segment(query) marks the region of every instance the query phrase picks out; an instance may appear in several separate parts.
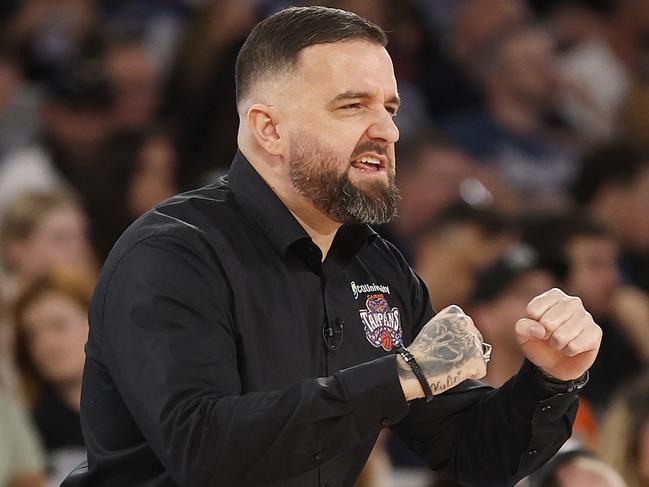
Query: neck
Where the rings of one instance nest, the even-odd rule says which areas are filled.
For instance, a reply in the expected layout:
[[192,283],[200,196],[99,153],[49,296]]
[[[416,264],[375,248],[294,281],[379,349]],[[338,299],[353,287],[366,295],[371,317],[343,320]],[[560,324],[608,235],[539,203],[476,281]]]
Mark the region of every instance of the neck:
[[330,249],[338,229],[340,228],[341,224],[333,221],[328,218],[323,218],[323,214],[314,208],[301,208],[298,206],[290,206],[284,199],[280,198],[309,235],[315,244],[320,248],[322,255],[323,262]]
[[315,207],[313,203],[306,197],[298,193],[293,186],[288,175],[279,168],[280,164],[273,163],[258,162],[254,156],[250,157],[242,151],[259,174],[297,220],[321,251],[323,261],[326,257],[338,230],[342,224],[331,219],[324,213]]

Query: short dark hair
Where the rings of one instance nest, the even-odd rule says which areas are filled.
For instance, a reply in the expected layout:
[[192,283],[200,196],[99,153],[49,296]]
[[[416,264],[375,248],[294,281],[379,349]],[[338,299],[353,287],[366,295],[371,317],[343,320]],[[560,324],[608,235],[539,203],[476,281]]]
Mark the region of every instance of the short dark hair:
[[248,36],[237,57],[235,75],[237,104],[247,95],[256,81],[264,76],[279,74],[296,66],[300,53],[303,49],[310,46],[359,39],[386,46],[387,40],[385,33],[380,27],[353,13],[339,9],[317,6],[309,7],[293,7],[282,10],[257,24]]
[[584,206],[589,205],[598,195],[603,188],[609,186],[615,186],[630,187],[635,180],[649,165],[649,152],[645,149],[623,141],[615,141],[595,148],[583,158],[579,172],[571,188],[572,194],[578,204]]
[[527,213],[522,215],[519,223],[521,230],[521,240],[536,250],[542,260],[560,282],[566,281],[572,269],[568,251],[569,245],[580,238],[603,239],[615,239],[606,228],[586,214],[579,212],[571,212],[569,213]]

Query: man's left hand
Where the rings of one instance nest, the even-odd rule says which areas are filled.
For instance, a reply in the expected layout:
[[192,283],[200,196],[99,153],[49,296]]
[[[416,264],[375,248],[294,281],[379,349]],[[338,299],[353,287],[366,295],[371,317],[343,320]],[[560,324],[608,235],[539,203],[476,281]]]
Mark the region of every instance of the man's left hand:
[[545,373],[560,380],[571,380],[579,378],[590,368],[596,358],[602,338],[602,330],[594,321],[590,313],[586,311],[580,298],[567,295],[559,289],[554,288],[532,299],[527,307],[527,317],[519,320],[515,326],[517,339],[524,355]]

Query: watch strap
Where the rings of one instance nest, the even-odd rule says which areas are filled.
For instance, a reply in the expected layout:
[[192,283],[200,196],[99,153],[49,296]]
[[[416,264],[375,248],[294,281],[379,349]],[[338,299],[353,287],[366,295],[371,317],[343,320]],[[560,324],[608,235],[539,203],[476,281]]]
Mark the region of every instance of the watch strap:
[[539,368],[535,366],[534,368],[537,372],[544,386],[549,389],[557,393],[570,393],[578,391],[584,387],[589,382],[589,372],[588,370],[578,378],[566,381],[549,376]]
[[424,392],[427,403],[433,399],[433,393],[429,384],[423,372],[410,351],[406,348],[402,346],[395,346],[394,348],[397,353],[399,353],[406,362],[409,365],[420,384]]

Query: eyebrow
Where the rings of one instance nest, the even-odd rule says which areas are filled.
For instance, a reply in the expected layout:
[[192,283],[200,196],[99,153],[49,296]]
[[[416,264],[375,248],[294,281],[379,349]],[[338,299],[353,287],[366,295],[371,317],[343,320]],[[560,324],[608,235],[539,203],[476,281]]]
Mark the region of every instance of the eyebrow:
[[[347,91],[337,95],[337,96],[331,100],[330,104],[334,104],[338,102],[353,99],[368,99],[373,97],[369,92],[361,92]],[[387,103],[393,103],[400,107],[401,100],[398,94],[396,94],[388,100],[387,99]]]

